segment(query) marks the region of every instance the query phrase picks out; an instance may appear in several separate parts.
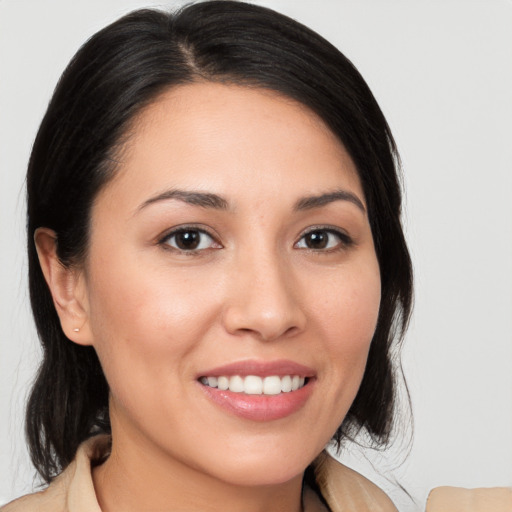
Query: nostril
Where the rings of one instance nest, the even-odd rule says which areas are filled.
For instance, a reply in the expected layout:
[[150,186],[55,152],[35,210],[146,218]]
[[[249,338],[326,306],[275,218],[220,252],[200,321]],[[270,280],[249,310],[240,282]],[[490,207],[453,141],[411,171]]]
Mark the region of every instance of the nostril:
[[296,326],[291,326],[285,329],[276,329],[275,331],[262,329],[259,332],[259,336],[266,341],[270,341],[275,339],[282,338],[291,337],[299,333],[301,329]]
[[283,334],[283,336],[292,336],[296,334],[300,331],[299,327],[295,326],[290,326]]

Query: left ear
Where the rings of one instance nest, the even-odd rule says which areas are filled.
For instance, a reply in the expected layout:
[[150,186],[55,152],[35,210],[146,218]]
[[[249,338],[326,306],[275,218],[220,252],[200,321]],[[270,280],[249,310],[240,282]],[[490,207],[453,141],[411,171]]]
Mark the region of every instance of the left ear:
[[69,268],[63,265],[57,255],[57,236],[55,232],[47,228],[39,228],[35,231],[34,239],[42,271],[51,293],[63,332],[72,341],[81,345],[92,345],[92,337],[90,329],[86,285],[83,273],[79,268]]

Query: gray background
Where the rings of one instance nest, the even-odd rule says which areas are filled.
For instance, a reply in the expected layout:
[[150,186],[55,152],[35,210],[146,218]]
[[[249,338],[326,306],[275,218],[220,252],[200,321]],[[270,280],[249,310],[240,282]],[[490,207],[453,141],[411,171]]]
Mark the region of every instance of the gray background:
[[[408,447],[398,444],[390,453],[367,453],[356,448],[348,449],[343,458],[385,488],[403,511],[417,508],[385,475],[392,474],[417,500],[421,510],[428,490],[436,485],[479,486],[512,485],[512,2],[505,0],[325,0],[315,1],[269,0],[257,2],[284,12],[315,29],[341,49],[359,68],[379,101],[394,132],[403,159],[406,191],[406,228],[416,272],[416,302],[414,318],[406,340],[404,364],[412,398],[415,421],[415,438],[408,457],[400,464]],[[0,504],[30,490],[34,480],[24,445],[22,427],[23,403],[40,354],[28,309],[24,244],[24,174],[31,144],[56,81],[74,52],[90,35],[124,13],[142,6],[172,6],[178,3],[133,0],[0,0]]]

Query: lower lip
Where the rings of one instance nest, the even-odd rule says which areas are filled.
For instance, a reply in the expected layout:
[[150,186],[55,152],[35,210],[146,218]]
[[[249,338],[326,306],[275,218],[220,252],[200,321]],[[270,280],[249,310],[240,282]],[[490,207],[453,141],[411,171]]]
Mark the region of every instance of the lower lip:
[[262,422],[276,420],[284,418],[296,412],[303,407],[311,394],[314,386],[314,380],[310,379],[303,387],[297,390],[276,395],[251,395],[243,393],[238,393],[211,387],[198,383],[208,397],[218,405],[237,416],[254,421],[258,421]]

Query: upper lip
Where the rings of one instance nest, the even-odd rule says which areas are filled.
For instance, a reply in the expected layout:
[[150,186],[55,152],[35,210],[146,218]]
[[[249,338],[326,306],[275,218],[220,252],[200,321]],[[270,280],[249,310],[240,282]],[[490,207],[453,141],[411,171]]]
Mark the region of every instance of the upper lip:
[[273,376],[297,375],[300,377],[314,377],[316,372],[310,367],[288,360],[261,361],[255,360],[244,360],[235,362],[205,370],[198,375],[198,378],[206,376],[218,377],[219,376],[229,376],[238,375],[242,376],[253,375],[262,377]]

